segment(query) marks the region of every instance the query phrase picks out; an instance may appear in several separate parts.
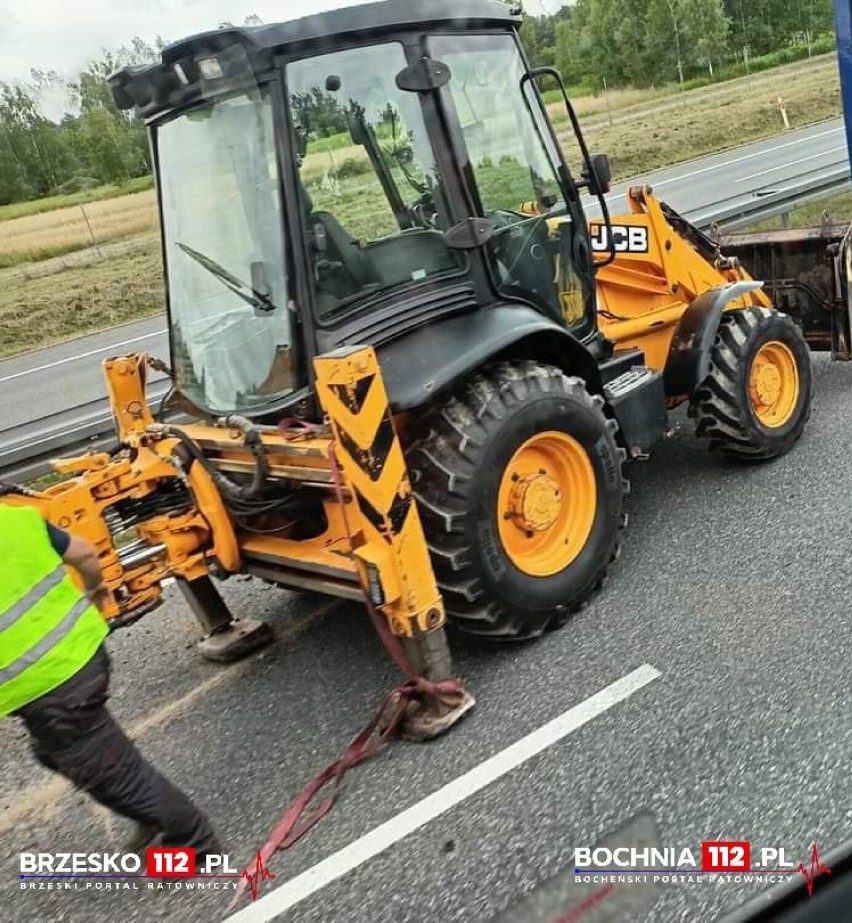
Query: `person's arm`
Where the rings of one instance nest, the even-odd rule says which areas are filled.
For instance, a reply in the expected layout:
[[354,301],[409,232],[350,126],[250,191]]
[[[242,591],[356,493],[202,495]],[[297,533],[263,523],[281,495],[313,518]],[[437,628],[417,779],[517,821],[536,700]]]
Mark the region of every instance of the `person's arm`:
[[62,558],[64,563],[75,569],[82,577],[86,593],[94,605],[103,612],[110,601],[110,592],[103,580],[101,568],[95,548],[88,542],[57,529],[50,525],[48,529],[52,545]]

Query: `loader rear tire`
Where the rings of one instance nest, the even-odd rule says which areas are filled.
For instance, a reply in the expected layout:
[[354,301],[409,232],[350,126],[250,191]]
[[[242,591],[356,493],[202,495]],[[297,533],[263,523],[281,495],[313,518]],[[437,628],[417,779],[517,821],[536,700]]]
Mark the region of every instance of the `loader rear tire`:
[[500,640],[525,640],[561,626],[602,584],[609,565],[617,556],[623,496],[629,485],[621,478],[624,453],[616,443],[617,424],[605,416],[603,398],[589,394],[582,379],[567,376],[557,368],[528,361],[496,363],[485,368],[448,399],[434,406],[416,426],[407,458],[437,579],[451,624],[468,633]]
[[763,308],[751,308],[724,313],[711,355],[711,372],[694,394],[689,413],[696,418],[696,435],[710,439],[710,449],[718,449],[731,458],[755,461],[771,459],[789,451],[802,434],[811,411],[812,377],[810,352],[800,330],[786,314]]

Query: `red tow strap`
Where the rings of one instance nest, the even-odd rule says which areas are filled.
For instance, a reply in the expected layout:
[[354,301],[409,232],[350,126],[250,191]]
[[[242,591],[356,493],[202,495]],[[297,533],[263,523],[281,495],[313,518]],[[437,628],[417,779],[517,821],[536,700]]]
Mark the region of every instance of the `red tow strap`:
[[[333,807],[345,773],[376,754],[399,729],[410,708],[430,700],[444,706],[456,707],[464,696],[464,685],[460,679],[432,681],[416,676],[405,652],[396,637],[390,632],[387,623],[369,599],[365,599],[373,625],[395,664],[408,680],[390,692],[367,725],[352,740],[340,756],[322,770],[300,793],[288,807],[264,844],[256,854],[254,872],[250,865],[244,869],[234,897],[228,906],[229,911],[238,903],[249,886],[255,895],[258,869],[263,870],[274,852],[291,847],[317,824]],[[333,445],[329,445],[329,455],[334,485],[342,506],[345,502],[339,471]],[[321,804],[304,820],[300,819],[317,795],[328,786],[330,791]],[[283,421],[282,432],[294,433],[293,421]],[[308,431],[296,429],[297,438]]]
[[[465,690],[460,680],[433,682],[414,676],[390,693],[367,725],[350,743],[341,755],[321,771],[292,802],[271,832],[267,841],[256,854],[256,868],[265,868],[272,855],[278,850],[288,849],[317,824],[332,809],[346,771],[372,757],[397,732],[411,705],[422,702],[424,698],[434,698],[446,705],[456,705]],[[252,869],[248,865],[244,870],[229,910],[238,903],[252,879]],[[331,790],[322,803],[304,820],[299,820],[316,796],[329,785]]]

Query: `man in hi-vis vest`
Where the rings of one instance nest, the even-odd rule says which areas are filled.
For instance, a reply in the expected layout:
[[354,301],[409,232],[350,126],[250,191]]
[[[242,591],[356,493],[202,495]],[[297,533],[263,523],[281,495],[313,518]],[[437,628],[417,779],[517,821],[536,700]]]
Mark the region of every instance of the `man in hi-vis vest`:
[[[185,795],[146,762],[106,708],[110,663],[103,643],[109,629],[100,612],[109,598],[95,550],[91,545],[46,523],[35,509],[0,503],[0,718],[13,714],[23,719],[31,735],[35,756],[45,767],[60,773],[105,806],[137,822],[137,833],[125,849],[140,849],[159,836],[164,846],[194,847],[199,855],[222,852],[209,821]],[[66,564],[79,571],[88,595],[81,594],[67,573]]]

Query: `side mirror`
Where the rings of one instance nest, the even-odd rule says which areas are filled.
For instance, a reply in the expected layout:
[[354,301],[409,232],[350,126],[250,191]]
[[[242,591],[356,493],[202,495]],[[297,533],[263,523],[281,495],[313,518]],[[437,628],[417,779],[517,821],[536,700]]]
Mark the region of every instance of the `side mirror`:
[[583,170],[582,176],[588,186],[590,193],[594,195],[603,195],[611,190],[612,175],[611,164],[607,154],[598,153],[591,156],[591,172],[588,168]]

